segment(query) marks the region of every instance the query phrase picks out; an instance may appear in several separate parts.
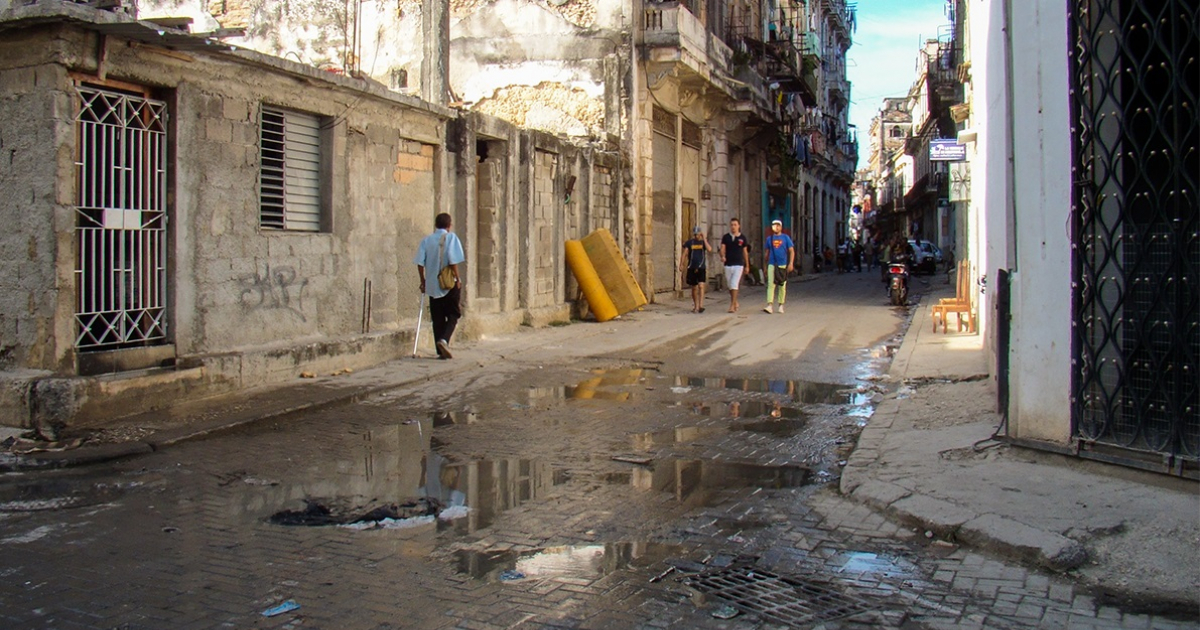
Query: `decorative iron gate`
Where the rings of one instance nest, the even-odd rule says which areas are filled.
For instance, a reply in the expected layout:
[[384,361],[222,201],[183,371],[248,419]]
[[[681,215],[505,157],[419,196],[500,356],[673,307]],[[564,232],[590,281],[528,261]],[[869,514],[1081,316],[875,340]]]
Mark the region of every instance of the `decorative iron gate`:
[[127,93],[81,85],[76,89],[80,100],[77,121],[76,185],[77,189],[75,290],[76,294],[76,347],[83,351],[111,349],[159,343],[166,338],[165,246],[166,103]]
[[1200,182],[1200,126],[1197,109],[1200,45],[1197,35],[1198,8],[1195,0],[1073,0],[1070,4],[1070,66],[1073,155],[1072,217],[1074,293],[1072,407],[1073,432],[1084,448],[1107,451],[1126,463],[1180,472],[1200,461],[1200,322],[1200,246],[1197,193]]

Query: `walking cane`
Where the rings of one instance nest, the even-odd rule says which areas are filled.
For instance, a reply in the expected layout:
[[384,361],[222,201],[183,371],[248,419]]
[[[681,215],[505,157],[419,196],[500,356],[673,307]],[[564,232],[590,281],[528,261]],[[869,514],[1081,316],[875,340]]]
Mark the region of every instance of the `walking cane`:
[[412,356],[415,359],[417,355],[417,349],[421,327],[425,302],[424,295],[420,299],[420,304],[418,320],[416,331],[414,338],[414,342]]

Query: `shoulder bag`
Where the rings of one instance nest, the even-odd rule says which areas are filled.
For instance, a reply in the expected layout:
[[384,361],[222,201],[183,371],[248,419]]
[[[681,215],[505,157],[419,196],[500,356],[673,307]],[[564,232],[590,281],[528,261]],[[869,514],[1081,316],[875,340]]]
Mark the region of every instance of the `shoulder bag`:
[[454,271],[448,263],[448,258],[443,258],[444,249],[445,249],[446,234],[444,233],[440,240],[438,258],[443,264],[437,276],[439,287],[444,290],[451,290],[455,287],[457,280]]

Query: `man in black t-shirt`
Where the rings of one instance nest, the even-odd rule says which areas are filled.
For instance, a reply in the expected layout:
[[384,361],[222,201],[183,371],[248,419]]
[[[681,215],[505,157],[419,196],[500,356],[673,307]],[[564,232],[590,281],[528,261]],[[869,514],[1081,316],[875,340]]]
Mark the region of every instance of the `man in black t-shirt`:
[[693,230],[693,238],[684,242],[680,264],[686,284],[692,287],[693,308],[692,312],[701,313],[705,310],[703,305],[705,285],[707,279],[706,266],[707,253],[712,250],[702,229],[698,224]]
[[734,217],[730,222],[730,232],[723,236],[719,249],[724,268],[725,276],[730,293],[730,307],[728,312],[732,313],[737,311],[739,307],[738,297],[740,282],[746,263],[749,259],[749,243],[745,236],[740,231],[740,220]]

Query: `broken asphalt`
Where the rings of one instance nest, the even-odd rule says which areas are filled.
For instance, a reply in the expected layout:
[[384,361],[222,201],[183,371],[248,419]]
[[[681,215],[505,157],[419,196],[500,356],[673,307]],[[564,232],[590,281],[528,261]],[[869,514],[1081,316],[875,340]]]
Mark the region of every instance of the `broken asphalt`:
[[[912,312],[912,318],[886,378],[896,387],[879,405],[846,463],[840,482],[840,493],[930,537],[960,543],[1068,575],[1116,599],[1200,612],[1200,483],[1006,444],[981,336],[967,333],[933,333],[927,305],[953,289],[937,285]],[[461,372],[488,368],[518,353],[526,358],[566,344],[578,354],[612,352],[614,344],[633,349],[658,338],[705,330],[711,319],[671,317],[687,303],[669,300],[615,322],[521,331],[468,344],[452,361],[403,358],[370,370],[323,375],[284,387],[176,405],[154,413],[123,419],[118,426],[139,427],[121,440],[68,450],[0,456],[0,470],[22,470],[82,465],[146,453],[253,422],[277,420]],[[748,291],[744,303],[756,303]]]

